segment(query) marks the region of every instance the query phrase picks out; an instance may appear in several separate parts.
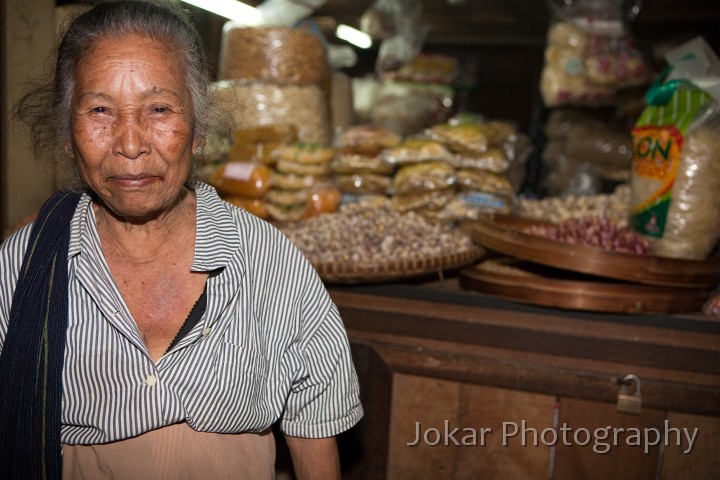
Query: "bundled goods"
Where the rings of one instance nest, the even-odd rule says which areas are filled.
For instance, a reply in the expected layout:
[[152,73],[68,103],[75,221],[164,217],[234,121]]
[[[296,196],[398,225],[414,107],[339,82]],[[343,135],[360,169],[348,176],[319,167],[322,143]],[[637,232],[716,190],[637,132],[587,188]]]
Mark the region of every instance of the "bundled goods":
[[448,163],[433,161],[401,166],[393,178],[393,186],[392,207],[399,212],[406,212],[413,211],[427,217],[437,216],[454,196],[455,190],[455,169]]
[[398,69],[380,72],[379,76],[384,80],[390,80],[420,83],[426,83],[447,85],[451,85],[455,80],[459,72],[459,59],[453,56],[442,54],[436,54],[425,52],[421,52],[408,62],[403,65]]
[[555,7],[555,20],[548,30],[545,63],[541,76],[540,88],[544,104],[550,108],[567,105],[596,107],[611,104],[620,89],[648,83],[651,73],[627,28],[620,3],[608,0],[581,0],[567,3],[561,8],[550,2],[551,7]]
[[270,125],[289,124],[297,129],[299,142],[329,144],[331,127],[328,97],[331,76],[325,48],[316,35],[306,29],[283,26],[246,27],[233,22],[227,22],[223,28],[219,64],[218,81],[212,86],[212,92],[218,99],[220,104],[233,114],[237,125],[242,129]]
[[322,87],[327,83],[330,72],[325,48],[314,34],[307,30],[282,26],[247,27],[228,21],[223,28],[218,74],[219,80],[245,80],[251,82],[281,85],[313,85]]
[[648,105],[633,128],[634,157],[632,175],[632,226],[653,241],[653,252],[659,256],[695,260],[704,260],[712,253],[720,236],[720,136],[720,61],[705,42],[700,37],[668,53],[666,57],[672,69],[667,77],[659,79],[647,92]]
[[632,137],[627,128],[590,110],[560,108],[550,112],[544,130],[546,141],[542,156],[544,175],[544,191],[550,196],[581,195],[592,195],[600,193],[603,187],[603,181],[629,183],[632,160]]
[[310,215],[332,212],[337,209],[340,199],[340,193],[329,184],[330,164],[335,152],[333,148],[315,144],[296,143],[279,147],[272,151],[271,155],[275,168],[270,179],[270,186],[265,195],[267,209],[271,218],[281,221],[295,221]]
[[330,128],[329,109],[326,96],[317,85],[278,85],[266,83],[251,83],[234,80],[215,82],[211,88],[211,92],[220,108],[231,113],[236,124],[243,129],[273,125],[292,125],[297,129],[299,141],[309,143],[330,144]]
[[266,165],[274,165],[275,157],[271,155],[273,151],[286,145],[298,142],[298,130],[293,124],[274,124],[270,125],[260,126],[236,130],[234,133],[232,143],[227,154],[228,161],[239,161],[259,163]]
[[401,165],[395,177],[393,195],[393,206],[400,211],[412,210],[434,220],[449,221],[472,219],[494,212],[509,213],[514,203],[515,189],[508,175],[511,165],[517,162],[523,166],[529,150],[529,140],[518,133],[508,122],[475,120],[469,121],[452,121],[432,126],[425,131],[423,137],[408,140],[398,148],[386,150],[382,155],[390,162]]
[[393,148],[401,142],[401,137],[394,132],[386,128],[372,124],[353,125],[340,133],[336,141],[336,154],[330,165],[332,171],[335,184],[343,194],[345,202],[356,202],[365,200],[369,197],[375,199],[379,197],[386,198],[390,191],[392,178],[395,169],[393,165],[383,161],[381,154],[386,148]]
[[386,127],[405,137],[418,134],[431,125],[446,121],[451,113],[455,91],[450,86],[437,84],[388,81],[381,82],[377,90],[375,100],[371,109],[369,118],[370,122]]
[[270,190],[270,178],[273,171],[268,167],[259,163],[231,161],[217,167],[208,182],[217,190],[221,197],[230,203],[245,209],[261,218],[268,218],[268,212],[266,203],[263,197]]

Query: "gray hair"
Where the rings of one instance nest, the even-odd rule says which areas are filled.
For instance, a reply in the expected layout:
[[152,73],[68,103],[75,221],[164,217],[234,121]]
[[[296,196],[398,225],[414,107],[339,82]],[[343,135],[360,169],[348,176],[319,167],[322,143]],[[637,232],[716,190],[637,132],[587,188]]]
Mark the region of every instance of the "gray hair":
[[[96,41],[109,38],[117,38],[130,34],[136,34],[175,47],[181,62],[186,85],[191,97],[194,114],[194,137],[204,142],[213,123],[209,92],[210,78],[202,41],[187,11],[182,8],[176,0],[110,0],[99,4],[75,18],[65,32],[57,50],[54,72],[51,79],[22,98],[14,110],[19,119],[30,126],[36,159],[46,161],[49,151],[53,161],[68,159],[62,150],[65,145],[71,144],[71,120],[76,69],[82,58]],[[74,167],[57,172],[63,176],[61,183],[67,188],[82,187]]]

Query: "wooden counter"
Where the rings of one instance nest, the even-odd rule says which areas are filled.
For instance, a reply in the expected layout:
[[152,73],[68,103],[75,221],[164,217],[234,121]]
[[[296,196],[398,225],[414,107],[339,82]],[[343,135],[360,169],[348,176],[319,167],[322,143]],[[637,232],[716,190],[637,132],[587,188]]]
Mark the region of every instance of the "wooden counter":
[[[562,479],[607,478],[608,472],[619,478],[720,478],[720,466],[717,453],[720,448],[720,320],[700,315],[620,315],[558,310],[506,302],[459,288],[455,278],[437,282],[330,288],[330,293],[340,310],[350,338],[361,383],[366,416],[362,423],[341,440],[345,478],[545,478]],[[628,373],[641,379],[642,411],[640,415],[620,413],[615,408],[621,380]],[[656,432],[668,435],[652,446],[652,438],[636,440],[635,431],[650,435]],[[456,440],[464,438],[469,445],[457,445],[442,433],[457,427]],[[677,441],[677,433],[691,433],[698,428],[693,444],[686,436]],[[418,430],[429,435],[412,447]],[[608,441],[598,440],[604,431],[612,435]],[[479,437],[485,428],[484,445]],[[521,433],[510,436],[516,426]],[[608,452],[600,452],[609,441]]]

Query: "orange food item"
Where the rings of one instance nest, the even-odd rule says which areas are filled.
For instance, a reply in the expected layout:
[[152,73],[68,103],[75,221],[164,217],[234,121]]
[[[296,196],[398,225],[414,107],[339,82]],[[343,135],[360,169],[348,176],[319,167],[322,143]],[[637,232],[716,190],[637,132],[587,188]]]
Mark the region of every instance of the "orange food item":
[[316,216],[323,213],[331,213],[337,211],[338,208],[341,201],[342,195],[338,189],[330,186],[323,186],[325,187],[320,187],[313,191],[308,198],[306,214],[307,217]]
[[267,192],[270,186],[270,179],[272,171],[269,167],[257,163],[247,162],[229,162],[220,166],[214,173],[209,183],[217,189],[221,194],[252,198],[260,198]]

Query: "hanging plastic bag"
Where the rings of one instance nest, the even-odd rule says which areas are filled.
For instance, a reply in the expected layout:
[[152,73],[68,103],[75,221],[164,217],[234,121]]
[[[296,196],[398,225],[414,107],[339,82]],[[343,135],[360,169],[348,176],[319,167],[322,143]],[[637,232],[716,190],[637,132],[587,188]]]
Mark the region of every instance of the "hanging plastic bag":
[[384,25],[381,32],[375,34],[383,38],[380,45],[375,67],[376,72],[380,75],[384,72],[397,70],[417,56],[421,51],[429,28],[422,22],[422,3],[414,0],[376,0],[369,10],[375,12],[383,18]]
[[612,104],[619,89],[648,83],[651,77],[650,70],[636,46],[626,24],[640,11],[640,0],[635,0],[627,5],[614,0],[584,0],[566,1],[559,4],[552,0],[548,4],[553,21],[548,31],[545,63],[541,77],[540,89],[545,106],[550,108],[566,105],[587,106],[594,107]]

